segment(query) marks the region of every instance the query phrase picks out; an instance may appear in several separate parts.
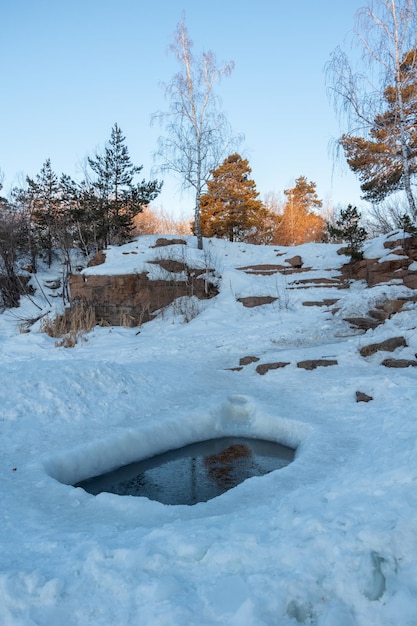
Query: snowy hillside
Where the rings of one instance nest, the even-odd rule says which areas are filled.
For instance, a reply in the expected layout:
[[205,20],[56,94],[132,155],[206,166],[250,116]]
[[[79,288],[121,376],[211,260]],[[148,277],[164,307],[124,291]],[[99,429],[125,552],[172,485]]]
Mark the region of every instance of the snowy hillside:
[[[363,316],[386,300],[417,295],[397,280],[370,288],[362,281],[348,283],[339,270],[347,260],[335,245],[308,244],[294,248],[261,247],[215,240],[205,241],[205,252],[197,251],[194,238],[188,238],[185,254],[200,267],[214,267],[220,292],[214,299],[190,303],[174,306],[140,328],[97,327],[72,349],[60,348],[35,325],[29,333],[19,333],[19,323],[55,301],[44,282],[59,277],[59,268],[39,278],[45,293],[22,301],[20,308],[0,313],[0,429],[1,435],[0,624],[6,626],[209,626],[217,624],[232,626],[415,626],[417,622],[417,421],[416,417],[417,367],[395,368],[383,366],[385,358],[417,360],[417,304],[411,301],[398,313],[365,334],[344,320]],[[217,498],[192,506],[168,506],[148,499],[102,493],[95,497],[72,485],[79,480],[182,445],[228,434],[271,439],[298,448],[295,461],[279,471],[251,478]],[[105,264],[84,272],[139,272],[147,269],[154,253],[152,237],[143,237],[129,245],[107,251]],[[251,272],[254,266],[289,265],[290,258],[301,255],[303,273]],[[362,357],[361,348],[395,337],[404,337],[404,344],[391,353],[379,350]],[[269,296],[272,303],[248,308],[239,299]],[[382,256],[382,238],[368,243],[367,256]],[[331,366],[306,369],[299,364],[307,360],[332,361]],[[240,360],[248,355],[259,359],[244,366]],[[373,399],[357,403],[357,391]],[[275,363],[287,363],[286,367],[268,368]],[[176,254],[169,245],[163,254]]]

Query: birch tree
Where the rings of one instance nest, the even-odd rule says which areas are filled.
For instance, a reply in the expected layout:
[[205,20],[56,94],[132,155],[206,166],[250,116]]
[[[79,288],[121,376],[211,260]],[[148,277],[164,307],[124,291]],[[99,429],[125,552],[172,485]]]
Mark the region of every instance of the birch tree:
[[360,54],[358,62],[354,64],[340,47],[335,50],[327,67],[327,76],[333,101],[347,128],[337,143],[344,151],[350,168],[359,175],[365,199],[379,202],[392,193],[401,190],[405,191],[410,215],[417,218],[417,208],[412,189],[412,179],[417,170],[417,122],[415,114],[417,102],[417,44],[416,40],[417,16],[414,0],[374,0],[358,12],[353,42],[358,46]]
[[225,116],[222,112],[216,90],[217,85],[222,78],[230,76],[234,67],[233,61],[220,67],[213,52],[204,52],[197,59],[192,52],[193,43],[189,37],[185,23],[182,19],[177,25],[173,43],[170,48],[180,65],[180,70],[165,87],[165,93],[169,103],[169,111],[156,113],[153,117],[165,127],[166,135],[159,138],[156,158],[161,164],[162,171],[170,171],[180,176],[183,189],[192,189],[195,195],[194,218],[194,226],[199,250],[203,248],[200,222],[200,200],[211,172],[230,151],[230,147],[239,143],[239,138],[232,136],[231,129]]

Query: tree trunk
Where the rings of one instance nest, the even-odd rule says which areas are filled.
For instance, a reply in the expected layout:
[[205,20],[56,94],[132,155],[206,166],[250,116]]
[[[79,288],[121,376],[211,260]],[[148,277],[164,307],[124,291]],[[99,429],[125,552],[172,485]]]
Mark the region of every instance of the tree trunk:
[[415,200],[412,192],[411,179],[411,175],[409,159],[409,151],[406,131],[405,130],[406,123],[402,93],[402,83],[400,79],[400,62],[398,58],[396,86],[400,121],[399,127],[400,131],[401,155],[402,153],[403,172],[404,188],[411,214],[414,219],[417,217],[417,210]]
[[406,117],[404,107],[403,96],[402,92],[403,84],[401,77],[401,54],[400,31],[397,16],[397,9],[395,4],[395,0],[391,0],[391,12],[394,24],[395,54],[395,84],[397,95],[400,121],[399,126],[402,158],[403,164],[403,169],[404,187],[411,215],[416,219],[417,211],[416,206],[411,186],[411,175],[409,159],[408,139],[406,131]]
[[201,231],[200,216],[200,212],[199,203],[196,202],[195,212],[194,227],[195,232],[197,239],[197,246],[199,250],[203,250],[203,241]]
[[195,208],[195,231],[197,238],[197,246],[199,250],[203,250],[203,243],[201,229],[200,213],[201,211],[201,163],[201,148],[200,143],[197,139],[197,151],[198,155],[197,164],[196,197]]

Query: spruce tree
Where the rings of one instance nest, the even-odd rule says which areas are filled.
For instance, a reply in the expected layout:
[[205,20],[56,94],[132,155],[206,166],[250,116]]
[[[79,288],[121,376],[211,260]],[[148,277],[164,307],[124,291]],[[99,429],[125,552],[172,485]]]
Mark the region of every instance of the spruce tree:
[[147,182],[143,180],[138,183],[134,183],[135,176],[141,172],[143,166],[134,166],[131,161],[125,139],[120,128],[116,122],[112,129],[110,138],[102,154],[96,154],[94,158],[89,158],[88,163],[95,176],[90,185],[84,184],[83,189],[83,205],[89,220],[94,224],[95,235],[98,246],[104,248],[110,244],[120,244],[127,240],[132,230],[134,217],[157,196],[160,191],[162,184],[155,180]]

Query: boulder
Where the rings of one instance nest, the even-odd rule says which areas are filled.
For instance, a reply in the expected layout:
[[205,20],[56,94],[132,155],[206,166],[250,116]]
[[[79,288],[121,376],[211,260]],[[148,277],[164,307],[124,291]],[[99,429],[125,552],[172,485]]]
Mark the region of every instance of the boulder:
[[356,402],[368,402],[374,399],[373,398],[373,397],[365,393],[360,391],[356,391]]
[[303,262],[301,256],[299,255],[297,255],[289,259],[286,259],[286,262],[293,268],[300,268],[303,266]]
[[385,351],[392,352],[400,347],[406,347],[407,343],[404,337],[400,336],[401,337],[393,337],[381,342],[368,345],[361,348],[359,352],[361,356],[366,357],[374,354],[379,351]]
[[260,360],[258,357],[254,356],[246,356],[241,358],[240,357],[239,364],[240,366],[244,366],[249,364],[252,363],[256,362]]

